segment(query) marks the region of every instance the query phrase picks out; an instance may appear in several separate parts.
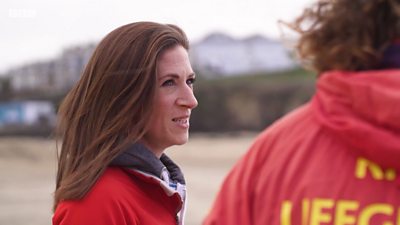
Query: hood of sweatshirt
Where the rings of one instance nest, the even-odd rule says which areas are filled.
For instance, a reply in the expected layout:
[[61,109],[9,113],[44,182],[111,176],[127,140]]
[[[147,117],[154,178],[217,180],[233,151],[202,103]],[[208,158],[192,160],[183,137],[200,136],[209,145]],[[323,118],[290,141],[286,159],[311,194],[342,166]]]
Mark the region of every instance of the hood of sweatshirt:
[[182,172],[178,165],[175,164],[168,156],[164,154],[159,158],[158,158],[148,149],[142,144],[136,143],[127,148],[128,149],[119,155],[111,162],[110,166],[119,166],[140,171],[145,173],[156,177],[168,183],[176,183],[185,184],[185,180]]
[[386,69],[373,71],[355,72],[333,71],[322,74],[317,83],[317,90],[312,102],[314,105],[314,113],[322,126],[334,133],[341,139],[347,143],[366,157],[378,163],[383,166],[394,168],[400,170],[400,69]]
[[155,177],[160,183],[160,185],[169,196],[175,193],[179,195],[182,202],[181,208],[177,215],[178,223],[180,225],[184,224],[184,219],[186,208],[186,189],[184,176],[181,170],[168,156],[164,154],[159,158],[154,154],[145,146],[139,143],[135,143],[130,146],[110,163],[110,166],[117,166],[127,168],[138,172],[147,177]]

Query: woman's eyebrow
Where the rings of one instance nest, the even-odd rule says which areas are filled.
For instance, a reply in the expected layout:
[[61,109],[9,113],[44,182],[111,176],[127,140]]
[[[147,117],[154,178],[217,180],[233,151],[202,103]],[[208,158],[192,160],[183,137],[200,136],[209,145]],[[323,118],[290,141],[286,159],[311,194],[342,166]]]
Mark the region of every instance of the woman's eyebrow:
[[174,78],[175,79],[179,79],[180,77],[180,76],[174,73],[170,73],[163,75],[158,78],[159,79],[163,79],[167,77]]
[[[167,76],[167,78],[170,77],[168,78],[180,79],[180,76],[177,74],[173,73],[169,73],[164,75],[163,75],[158,78],[158,80],[165,79]],[[191,73],[186,77],[191,77],[191,78],[196,76],[195,73]]]

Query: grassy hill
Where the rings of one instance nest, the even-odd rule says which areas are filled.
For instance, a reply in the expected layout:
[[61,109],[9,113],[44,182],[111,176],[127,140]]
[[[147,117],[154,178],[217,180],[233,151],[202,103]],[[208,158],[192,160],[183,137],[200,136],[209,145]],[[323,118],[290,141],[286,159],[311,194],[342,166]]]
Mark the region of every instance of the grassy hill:
[[199,102],[199,106],[193,111],[193,116],[191,122],[192,131],[211,132],[221,132],[247,130],[257,131],[261,130],[289,111],[309,100],[314,91],[315,74],[301,69],[268,74],[257,74],[229,77],[219,77],[215,79],[202,79],[200,73],[198,81],[195,85],[195,94]]

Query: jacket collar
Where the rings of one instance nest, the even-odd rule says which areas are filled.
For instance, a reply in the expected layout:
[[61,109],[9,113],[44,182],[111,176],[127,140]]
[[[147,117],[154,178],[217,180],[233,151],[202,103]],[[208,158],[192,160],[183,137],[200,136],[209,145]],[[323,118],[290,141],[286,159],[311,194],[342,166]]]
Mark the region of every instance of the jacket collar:
[[119,166],[137,170],[154,176],[161,179],[168,183],[176,183],[185,184],[185,180],[183,174],[180,169],[168,156],[164,154],[158,159],[145,145],[139,143],[135,143],[127,148],[127,150],[122,153],[113,160],[110,165],[113,166]]
[[398,41],[393,42],[390,46],[385,49],[382,60],[380,64],[380,68],[383,69],[396,68],[400,68],[400,40],[396,40]]

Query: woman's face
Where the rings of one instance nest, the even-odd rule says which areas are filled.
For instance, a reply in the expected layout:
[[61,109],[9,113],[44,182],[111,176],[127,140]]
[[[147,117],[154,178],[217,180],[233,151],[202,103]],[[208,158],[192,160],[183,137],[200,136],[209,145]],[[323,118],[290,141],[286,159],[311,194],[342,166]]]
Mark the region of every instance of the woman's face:
[[157,80],[154,104],[154,110],[150,117],[150,126],[142,141],[151,150],[159,157],[168,146],[185,144],[188,141],[189,121],[191,110],[197,106],[197,101],[193,93],[193,83],[195,79],[195,75],[192,69],[186,49],[179,45],[164,51],[159,57],[157,63]]

